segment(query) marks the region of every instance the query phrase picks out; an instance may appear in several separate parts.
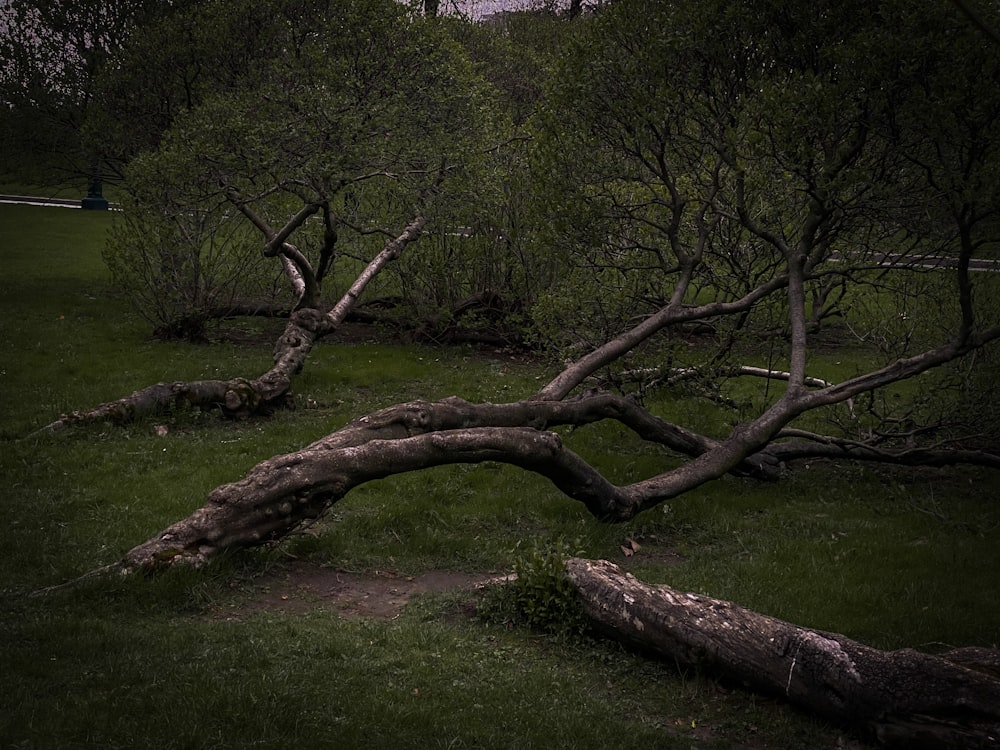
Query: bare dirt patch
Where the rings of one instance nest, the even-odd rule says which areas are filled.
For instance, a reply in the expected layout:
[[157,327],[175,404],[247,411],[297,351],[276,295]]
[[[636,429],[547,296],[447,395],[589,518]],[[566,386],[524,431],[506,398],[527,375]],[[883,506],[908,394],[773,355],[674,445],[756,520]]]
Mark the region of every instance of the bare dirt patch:
[[474,574],[443,570],[434,570],[414,576],[408,576],[389,571],[378,571],[373,574],[358,574],[296,561],[280,566],[254,580],[248,597],[242,601],[218,608],[214,615],[227,619],[237,619],[256,612],[272,612],[293,615],[306,613],[318,609],[332,610],[344,618],[393,619],[401,613],[414,595],[476,589],[497,578],[487,573]]
[[[505,582],[510,577],[493,573],[470,573],[441,569],[436,569],[412,576],[389,570],[379,570],[372,573],[356,573],[297,560],[281,563],[249,581],[232,582],[232,587],[240,589],[242,595],[230,602],[212,607],[212,618],[239,619],[260,612],[300,615],[319,609],[332,611],[343,618],[395,619],[415,595],[430,593],[469,591]],[[621,547],[622,557],[617,561],[627,570],[640,563],[651,563],[668,566],[682,563],[686,558],[670,548],[646,541],[642,544],[627,538]]]

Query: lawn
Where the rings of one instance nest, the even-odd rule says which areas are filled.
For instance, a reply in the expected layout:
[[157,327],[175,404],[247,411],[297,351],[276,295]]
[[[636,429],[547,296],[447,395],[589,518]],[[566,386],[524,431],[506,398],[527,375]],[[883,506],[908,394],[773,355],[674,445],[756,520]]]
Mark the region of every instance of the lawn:
[[[976,469],[904,470],[816,462],[798,467],[779,485],[728,477],[619,526],[602,525],[540,478],[499,465],[445,467],[370,483],[349,494],[317,527],[280,548],[235,554],[203,571],[176,572],[153,579],[93,580],[39,597],[30,594],[116,560],[124,551],[199,506],[213,487],[239,478],[260,460],[301,447],[364,413],[402,400],[458,395],[474,400],[512,400],[532,392],[548,369],[502,351],[400,345],[375,334],[322,343],[295,387],[300,409],[236,425],[208,416],[178,415],[131,424],[26,438],[64,410],[94,405],[157,381],[260,373],[270,361],[268,337],[229,337],[207,346],[155,342],[147,325],[112,288],[100,255],[111,214],[24,206],[0,206],[0,490],[6,519],[0,530],[0,674],[0,748],[286,748],[291,746],[393,748],[834,748],[858,746],[857,739],[780,703],[595,639],[544,634],[475,616],[482,594],[467,583],[507,572],[529,549],[562,546],[619,562],[644,579],[729,600],[809,627],[837,631],[880,648],[912,647],[935,652],[961,645],[1000,645],[1000,515],[997,474]],[[620,482],[637,479],[678,460],[611,425],[596,425],[565,434],[573,447]],[[723,419],[717,408],[666,397],[654,407],[666,418]],[[379,615],[345,605],[394,590],[409,603]],[[432,574],[467,584],[420,593],[413,584]],[[620,546],[628,538],[640,542],[639,553],[625,559]]]

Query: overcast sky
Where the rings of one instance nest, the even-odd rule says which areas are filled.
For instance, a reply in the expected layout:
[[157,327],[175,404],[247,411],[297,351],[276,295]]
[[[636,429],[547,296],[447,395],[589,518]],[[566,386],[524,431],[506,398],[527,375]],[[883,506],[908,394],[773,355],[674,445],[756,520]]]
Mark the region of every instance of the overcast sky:
[[532,0],[442,0],[441,5],[442,9],[450,9],[454,6],[464,14],[477,18],[505,10],[523,9],[532,6]]

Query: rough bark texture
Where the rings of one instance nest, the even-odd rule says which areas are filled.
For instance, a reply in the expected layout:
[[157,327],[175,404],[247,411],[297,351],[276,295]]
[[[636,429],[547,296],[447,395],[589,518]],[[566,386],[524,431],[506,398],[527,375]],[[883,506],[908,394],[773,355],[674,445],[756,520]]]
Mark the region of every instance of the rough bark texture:
[[1000,679],[996,676],[1000,653],[986,649],[962,649],[937,657],[906,649],[885,653],[837,634],[806,629],[727,602],[642,583],[610,562],[570,559],[565,566],[585,611],[599,630],[628,643],[680,663],[708,668],[766,693],[778,695],[814,713],[851,726],[889,746],[903,748],[1000,748]]
[[[594,516],[604,521],[623,521],[662,499],[663,487],[641,483],[618,488],[564,445],[560,437],[547,429],[559,425],[582,425],[605,419],[616,419],[644,438],[690,456],[702,455],[715,444],[649,415],[629,400],[610,394],[592,394],[561,402],[526,401],[507,404],[473,404],[454,397],[437,403],[420,401],[394,406],[361,418],[299,451],[260,462],[244,479],[215,488],[202,508],[130,551],[123,561],[124,570],[152,570],[174,564],[200,565],[222,550],[250,546],[277,540],[303,524],[311,523],[354,487],[377,478],[449,463],[506,462],[545,476],[570,498],[582,502]],[[745,461],[736,469],[764,478],[774,469],[765,462]]]
[[[777,479],[779,468],[773,445],[756,453],[746,446],[754,443],[754,436],[744,437],[738,428],[727,441],[717,442],[658,419],[627,398],[598,391],[562,401],[529,400],[505,404],[474,404],[455,397],[436,402],[416,401],[390,407],[358,419],[301,450],[260,462],[242,479],[212,490],[203,507],[127,553],[122,569],[149,571],[174,564],[201,565],[221,551],[277,541],[302,525],[315,521],[353,488],[373,479],[450,463],[505,462],[546,477],[569,498],[583,503],[589,512],[602,522],[621,522],[728,471],[761,479]],[[553,428],[563,425],[580,426],[607,419],[618,421],[646,441],[656,443],[691,460],[651,478],[616,487],[566,445]]]

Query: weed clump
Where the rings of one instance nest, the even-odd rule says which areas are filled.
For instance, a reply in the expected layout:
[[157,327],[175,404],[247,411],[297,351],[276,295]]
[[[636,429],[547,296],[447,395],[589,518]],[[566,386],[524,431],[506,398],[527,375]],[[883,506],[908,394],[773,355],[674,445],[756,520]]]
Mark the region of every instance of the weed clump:
[[577,546],[560,539],[545,546],[537,541],[528,549],[514,548],[513,576],[506,584],[488,589],[479,608],[479,615],[485,622],[512,627],[526,627],[563,638],[580,635],[585,631],[587,620],[565,569],[566,558],[580,553],[574,551]]

